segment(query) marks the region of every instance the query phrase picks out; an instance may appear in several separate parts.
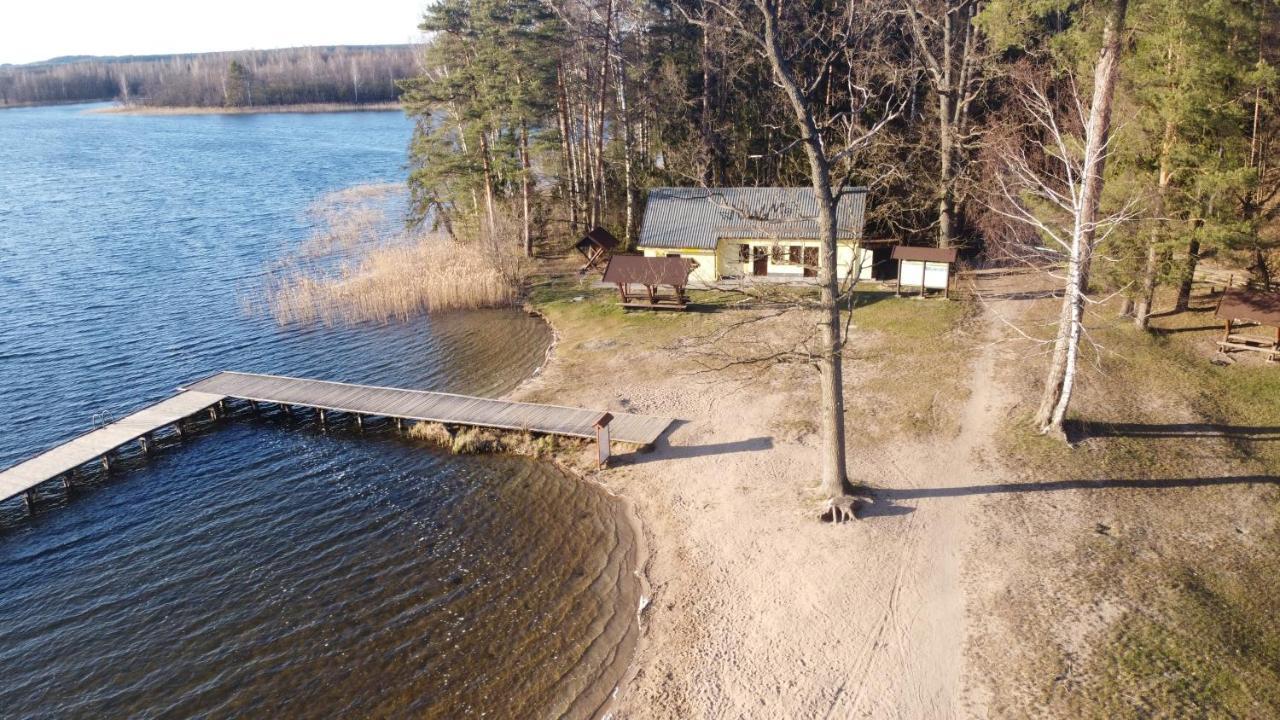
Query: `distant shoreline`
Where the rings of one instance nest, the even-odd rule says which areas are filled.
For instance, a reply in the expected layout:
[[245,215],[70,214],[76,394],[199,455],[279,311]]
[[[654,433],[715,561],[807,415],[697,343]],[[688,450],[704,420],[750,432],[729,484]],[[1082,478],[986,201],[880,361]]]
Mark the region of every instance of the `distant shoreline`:
[[383,102],[381,103],[316,103],[269,105],[242,107],[204,106],[162,106],[116,105],[88,110],[84,112],[96,114],[148,115],[207,115],[211,114],[228,115],[277,113],[323,113],[346,112],[387,111],[400,110],[402,106],[397,102]]

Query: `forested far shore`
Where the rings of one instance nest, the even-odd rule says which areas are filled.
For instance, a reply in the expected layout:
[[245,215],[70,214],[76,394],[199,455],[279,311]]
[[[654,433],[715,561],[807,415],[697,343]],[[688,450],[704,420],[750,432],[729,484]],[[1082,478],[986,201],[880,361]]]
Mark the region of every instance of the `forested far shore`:
[[398,82],[418,72],[414,45],[312,47],[140,57],[69,58],[33,64],[0,66],[0,108],[6,107],[98,101],[116,101],[126,105],[144,107],[215,107],[244,108],[265,106],[334,103],[357,105],[394,102],[400,97]]

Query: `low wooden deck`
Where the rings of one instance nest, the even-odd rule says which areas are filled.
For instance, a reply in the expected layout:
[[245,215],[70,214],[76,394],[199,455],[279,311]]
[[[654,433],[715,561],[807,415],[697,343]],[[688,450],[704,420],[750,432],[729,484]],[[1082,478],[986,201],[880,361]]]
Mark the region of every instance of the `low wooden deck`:
[[224,396],[211,392],[182,392],[102,427],[86,433],[10,468],[0,473],[0,502],[22,494],[45,482],[66,474],[85,464],[105,457],[124,444],[146,437],[166,426],[174,424],[223,400]]
[[[381,387],[271,375],[223,372],[189,385],[183,389],[250,401],[312,408],[364,415],[513,430],[596,439],[595,424],[604,411],[492,399],[438,392]],[[617,412],[609,425],[612,440],[642,446],[652,445],[671,423],[671,419]]]

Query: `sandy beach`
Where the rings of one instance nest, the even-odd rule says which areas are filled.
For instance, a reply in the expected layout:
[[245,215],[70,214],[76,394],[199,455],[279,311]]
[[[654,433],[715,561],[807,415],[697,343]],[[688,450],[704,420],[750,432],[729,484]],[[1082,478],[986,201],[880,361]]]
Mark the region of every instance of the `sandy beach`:
[[[720,378],[693,374],[676,354],[631,333],[586,336],[552,310],[548,313],[561,335],[557,350],[544,372],[520,390],[521,399],[560,402],[677,417],[676,426],[654,451],[618,455],[614,467],[592,477],[631,501],[642,522],[650,553],[644,570],[653,594],[643,616],[643,634],[631,681],[621,689],[617,717],[947,717],[982,713],[982,698],[965,691],[966,606],[961,551],[972,542],[968,520],[970,503],[962,488],[993,482],[995,471],[984,452],[1002,411],[993,383],[998,346],[981,341],[996,329],[982,320],[965,343],[971,349],[964,382],[971,391],[957,401],[961,431],[946,440],[871,445],[857,440],[861,428],[852,424],[851,478],[877,488],[859,522],[838,526],[816,520],[823,499],[818,492],[816,439],[805,423],[805,410],[816,401],[816,376],[809,368],[778,366],[754,370],[750,379],[728,370]],[[852,416],[868,398],[866,386],[875,372],[869,363],[850,362],[846,381]],[[882,342],[875,331],[855,331],[854,346],[867,351]]]

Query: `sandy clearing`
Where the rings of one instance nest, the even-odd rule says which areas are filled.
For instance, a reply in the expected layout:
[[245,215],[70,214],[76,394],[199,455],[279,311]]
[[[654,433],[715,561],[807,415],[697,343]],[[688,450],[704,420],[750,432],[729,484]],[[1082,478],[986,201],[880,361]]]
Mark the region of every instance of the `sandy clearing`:
[[[677,416],[683,421],[650,453],[618,456],[617,466],[594,477],[631,500],[642,522],[651,554],[645,571],[653,591],[633,678],[621,691],[616,717],[870,717],[939,718],[984,715],[982,693],[967,690],[965,653],[967,629],[964,558],[973,541],[967,519],[974,500],[963,488],[1000,482],[989,435],[1006,407],[996,381],[995,365],[1003,346],[984,341],[973,366],[959,436],[933,444],[895,443],[851,456],[851,477],[876,487],[860,522],[839,527],[816,522],[818,459],[812,436],[782,441],[775,429],[793,404],[815,402],[816,376],[789,377],[786,369],[763,370],[756,386],[699,383],[682,374],[661,372],[671,361],[664,353],[632,349],[592,354],[594,382],[580,384],[557,358],[519,393],[524,399],[566,402]],[[586,338],[562,337],[563,352],[595,347]],[[993,340],[1003,327],[988,315],[986,325]],[[858,370],[851,366],[848,392],[857,392]]]

